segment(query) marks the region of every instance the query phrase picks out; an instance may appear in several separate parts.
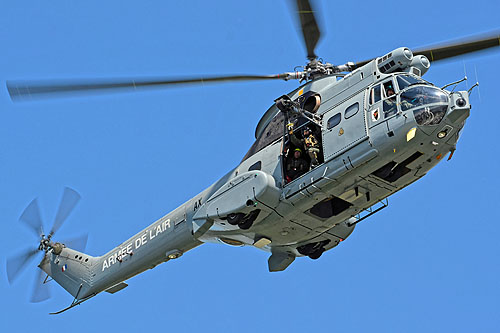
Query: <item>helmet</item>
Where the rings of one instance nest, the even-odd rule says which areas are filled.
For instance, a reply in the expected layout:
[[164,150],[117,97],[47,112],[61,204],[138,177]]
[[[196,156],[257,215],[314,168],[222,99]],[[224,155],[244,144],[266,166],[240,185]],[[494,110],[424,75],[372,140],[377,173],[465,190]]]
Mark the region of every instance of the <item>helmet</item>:
[[296,148],[294,151],[294,152],[297,151],[301,153],[302,153],[302,150],[300,148]]

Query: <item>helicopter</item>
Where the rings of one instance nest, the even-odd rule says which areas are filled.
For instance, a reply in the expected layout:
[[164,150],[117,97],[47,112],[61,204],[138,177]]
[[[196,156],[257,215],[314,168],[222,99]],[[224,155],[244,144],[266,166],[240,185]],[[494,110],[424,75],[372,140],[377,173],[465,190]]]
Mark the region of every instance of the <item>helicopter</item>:
[[[318,60],[314,51],[320,34],[308,1],[298,1],[309,63],[300,71],[267,76],[235,76],[153,82],[147,81],[80,83],[76,85],[24,86],[14,82],[7,83],[12,99],[53,93],[142,87],[201,82],[268,79],[300,80],[303,84],[292,92],[276,99],[275,104],[263,116],[256,129],[256,141],[240,164],[214,185],[103,256],[92,257],[71,249],[70,244],[54,243],[51,238],[62,222],[58,222],[47,236],[40,232],[35,202],[27,208],[21,220],[29,223],[41,238],[38,249],[46,254],[39,267],[76,297],[72,307],[103,291],[116,292],[126,287],[125,280],[159,263],[178,258],[187,251],[206,242],[253,246],[271,253],[268,264],[270,272],[284,270],[297,257],[319,258],[324,251],[330,250],[349,237],[357,223],[387,206],[384,201],[387,197],[421,178],[447,154],[453,152],[460,132],[470,111],[468,91],[451,92],[436,87],[420,78],[435,61],[498,45],[498,37],[494,36],[443,48],[416,51],[400,48],[369,61],[335,66]],[[292,141],[303,140],[306,127],[318,142],[315,165],[306,148]],[[298,148],[307,164],[303,173],[292,176],[286,167]],[[61,216],[68,215],[78,194],[67,188],[61,206]]]

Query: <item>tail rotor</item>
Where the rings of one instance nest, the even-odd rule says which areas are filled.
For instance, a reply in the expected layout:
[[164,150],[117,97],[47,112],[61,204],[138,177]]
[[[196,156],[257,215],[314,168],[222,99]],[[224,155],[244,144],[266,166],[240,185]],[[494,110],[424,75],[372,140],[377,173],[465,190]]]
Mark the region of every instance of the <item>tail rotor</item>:
[[[71,239],[64,243],[54,242],[51,240],[54,235],[61,227],[78,203],[81,197],[76,191],[66,186],[52,227],[48,235],[44,235],[43,222],[40,213],[38,202],[36,198],[28,205],[19,218],[20,222],[34,232],[38,239],[38,243],[36,247],[29,248],[7,259],[6,265],[7,277],[10,284],[14,282],[31,261],[41,253],[48,253],[50,250],[52,253],[59,254],[65,246],[84,252],[88,237],[87,234]],[[31,302],[40,302],[50,298],[50,292],[44,272],[40,269],[38,271],[32,295],[30,299]]]

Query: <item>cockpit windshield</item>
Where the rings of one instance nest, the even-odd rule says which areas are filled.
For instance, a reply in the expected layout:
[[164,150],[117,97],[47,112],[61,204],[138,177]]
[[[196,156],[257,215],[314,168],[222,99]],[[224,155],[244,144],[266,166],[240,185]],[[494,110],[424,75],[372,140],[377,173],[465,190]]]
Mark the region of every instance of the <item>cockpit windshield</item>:
[[400,91],[412,85],[419,84],[429,84],[429,83],[417,77],[409,75],[397,75],[397,80],[399,88]]
[[447,94],[438,88],[426,86],[414,86],[400,93],[400,104],[403,111],[413,109],[413,113],[416,121],[419,125],[436,125],[441,122],[448,108],[449,99]]
[[437,88],[425,86],[417,86],[404,91],[400,94],[401,98],[401,107],[403,111],[416,107],[426,105],[438,103],[443,104],[448,104],[448,96],[444,92]]

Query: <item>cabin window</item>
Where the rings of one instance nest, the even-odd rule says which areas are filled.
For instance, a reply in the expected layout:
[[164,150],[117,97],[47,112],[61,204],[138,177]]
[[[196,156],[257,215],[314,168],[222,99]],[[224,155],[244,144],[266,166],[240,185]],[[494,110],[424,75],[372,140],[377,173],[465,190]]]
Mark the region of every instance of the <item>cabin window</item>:
[[372,88],[370,94],[370,104],[373,104],[381,100],[381,90],[380,85],[376,85],[378,86]]
[[327,125],[327,129],[330,129],[336,126],[340,123],[341,119],[341,113],[337,113],[328,120]]
[[261,170],[261,165],[262,165],[261,161],[259,161],[255,163],[249,167],[248,171],[259,170]]
[[346,109],[344,114],[344,118],[347,119],[355,115],[359,110],[359,104],[358,102],[350,106]]

